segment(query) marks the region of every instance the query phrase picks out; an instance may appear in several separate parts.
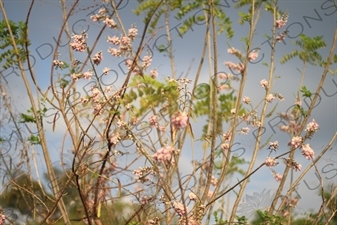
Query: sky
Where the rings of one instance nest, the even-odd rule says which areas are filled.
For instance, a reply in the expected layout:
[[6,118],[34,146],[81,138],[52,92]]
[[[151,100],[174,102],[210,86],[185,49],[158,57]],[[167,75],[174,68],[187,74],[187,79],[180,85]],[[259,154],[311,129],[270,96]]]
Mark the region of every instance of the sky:
[[[284,54],[289,53],[295,49],[294,42],[298,40],[301,33],[311,37],[322,35],[328,46],[320,51],[323,56],[327,55],[331,45],[337,14],[330,1],[287,1],[279,0],[279,8],[283,11],[289,11],[289,19],[285,28],[290,32],[284,42],[278,43],[276,47],[276,62],[275,75],[280,76],[275,82],[273,91],[282,94],[286,99],[280,103],[276,100],[267,108],[270,110],[278,103],[277,111],[285,111],[294,105],[294,98],[300,82],[300,74],[298,70],[302,70],[302,63],[296,59],[290,60],[285,66],[278,63]],[[51,1],[40,1],[35,2],[31,15],[29,25],[29,38],[31,42],[31,59],[35,62],[33,68],[37,75],[37,79],[42,89],[46,90],[49,85],[50,70],[55,43],[62,23],[61,12],[61,3],[55,0]],[[176,19],[173,12],[170,19],[170,26],[172,30],[172,43],[176,64],[176,72],[177,76],[182,74],[193,81],[197,70],[203,45],[205,25],[196,25],[181,38],[176,29],[183,22]],[[324,90],[312,116],[320,125],[320,130],[309,142],[317,156],[337,129],[337,77],[329,74],[324,85]],[[260,80],[268,78],[268,68],[262,65],[262,61],[269,63],[270,52],[271,48],[265,35],[271,35],[272,17],[262,9],[261,17],[256,29],[253,44],[253,48],[260,48],[259,63],[250,63],[248,70],[247,80],[244,96],[250,96],[254,105],[260,101],[264,93],[264,89],[260,85]],[[235,36],[231,41],[223,34],[218,35],[218,44],[219,71],[230,72],[222,62],[231,61],[236,62],[236,58],[227,53],[228,45],[243,51],[244,45],[240,39],[248,34],[248,25],[241,25],[237,24],[239,9],[234,8],[235,0],[221,1],[222,9],[232,19]],[[88,33],[88,41],[89,45],[93,43],[102,24],[98,24],[90,20],[90,15],[103,5],[101,1],[81,1],[69,21],[69,25],[73,33],[79,33],[86,29]],[[320,202],[316,187],[318,182],[313,168],[305,175],[298,188],[301,199],[297,208],[299,214],[311,208],[317,209],[320,204],[309,204],[314,201]],[[26,93],[20,76],[15,75],[14,70],[1,70],[1,82],[6,84],[18,111],[25,112],[29,106]],[[148,49],[153,55],[152,67],[156,67],[159,72],[158,79],[162,80],[172,74],[169,58],[157,51],[155,46],[163,43],[160,36],[166,33],[162,27],[154,38],[147,34],[148,44]],[[110,57],[107,52],[108,45],[105,40],[106,35],[112,36],[116,32],[107,30],[102,36],[94,52],[103,50],[103,57],[108,60],[97,68],[102,69],[106,66],[114,69],[117,72],[106,81],[117,86],[123,82],[125,76],[122,64],[123,60]],[[254,192],[261,193],[264,189],[274,192],[277,186],[268,168],[262,168],[259,172],[253,175],[244,194],[252,196]],[[337,178],[337,151],[335,142],[318,166],[327,182],[336,184]],[[118,11],[126,29],[134,25],[138,28],[140,36],[144,28],[142,21],[142,16],[137,16],[131,11],[139,4],[134,0],[129,0],[122,4]],[[281,153],[288,150],[287,144],[290,137],[276,128],[278,121],[277,117],[273,116],[266,120],[266,132],[261,140],[265,142],[272,133],[272,139],[279,141]],[[8,18],[16,22],[25,20],[30,1],[3,0]],[[63,124],[57,124],[56,133],[49,133],[48,143],[51,148],[53,158],[59,157],[60,142],[65,128]],[[203,152],[200,148],[200,141],[194,140],[192,144],[186,142],[180,164],[187,175],[192,168],[190,164],[190,151],[193,146],[195,152]],[[314,91],[322,74],[323,69],[319,67],[308,66],[306,73],[304,84],[308,89]],[[247,135],[238,135],[235,142],[245,149],[245,153],[239,157],[244,157],[248,160],[252,153],[255,139],[252,131]],[[61,59],[65,61],[70,60],[65,47],[66,39],[64,34],[59,50]],[[199,83],[207,82],[211,75],[206,61],[202,71]],[[192,123],[195,136],[201,135],[201,125],[203,121],[199,121]],[[257,159],[256,166],[264,161],[268,153],[267,149],[262,149]],[[296,158],[304,167],[310,163],[298,151]],[[274,169],[281,173],[284,167],[280,165]],[[160,20],[158,27],[164,26],[164,21]],[[74,1],[67,1],[68,9]],[[42,158],[41,150],[37,149],[37,154]],[[81,55],[75,52],[75,57],[81,59]],[[90,86],[85,86],[81,94]],[[294,172],[294,177],[299,176]],[[333,71],[337,68],[332,66]]]

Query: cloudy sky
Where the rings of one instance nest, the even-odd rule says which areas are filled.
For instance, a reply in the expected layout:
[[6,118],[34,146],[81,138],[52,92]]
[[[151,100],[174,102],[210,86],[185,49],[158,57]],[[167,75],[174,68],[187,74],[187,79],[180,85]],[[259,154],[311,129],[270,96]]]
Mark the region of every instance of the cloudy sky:
[[[284,112],[293,106],[295,101],[294,97],[298,89],[301,75],[298,70],[302,70],[302,63],[295,58],[284,65],[278,63],[284,54],[289,53],[296,48],[294,42],[299,39],[299,35],[303,33],[310,37],[317,36],[323,36],[328,46],[319,52],[324,56],[328,55],[335,27],[337,14],[330,1],[289,1],[279,0],[279,8],[283,11],[289,11],[289,19],[285,28],[290,32],[284,42],[278,43],[276,47],[276,64],[275,75],[280,76],[275,83],[272,91],[282,94],[286,99],[281,102],[275,101],[270,105],[269,110],[278,103],[277,112]],[[29,38],[31,42],[31,59],[34,63],[34,69],[40,87],[45,90],[49,85],[50,68],[55,47],[55,42],[62,24],[61,3],[55,0],[45,1],[40,0],[35,3],[31,15],[29,25]],[[203,45],[205,25],[196,25],[181,38],[176,29],[183,23],[175,18],[173,13],[170,20],[170,26],[172,30],[172,43],[176,64],[176,72],[178,76],[182,74],[190,79],[194,80]],[[261,64],[269,61],[271,47],[265,35],[271,35],[272,17],[262,9],[261,17],[256,29],[252,47],[261,49],[257,64],[249,64],[246,88],[243,95],[251,97],[253,105],[258,103],[263,98],[264,90],[260,85],[260,80],[268,78],[268,68]],[[326,80],[320,100],[311,116],[320,124],[320,130],[309,143],[318,155],[337,129],[337,77],[330,74]],[[231,41],[223,33],[218,36],[219,47],[218,51],[219,65],[219,71],[230,72],[222,62],[226,61],[236,62],[236,58],[227,53],[228,44],[242,51],[244,46],[240,39],[248,34],[248,25],[238,25],[238,9],[234,8],[234,0],[221,1],[222,9],[232,19],[235,36]],[[69,21],[69,25],[73,33],[79,33],[85,29],[88,33],[88,39],[89,45],[93,43],[102,24],[96,23],[90,20],[90,16],[102,6],[102,1],[81,1]],[[313,168],[304,178],[298,188],[301,199],[297,209],[300,214],[311,208],[318,209],[320,200],[317,195],[318,191],[317,186],[319,182]],[[1,82],[5,82],[8,86],[17,110],[24,113],[30,105],[21,78],[15,74],[16,69],[1,70]],[[107,30],[102,36],[94,52],[102,50],[106,61],[97,68],[102,69],[106,66],[112,68],[117,72],[106,81],[117,86],[124,81],[123,59],[110,58],[107,53],[108,45],[105,40],[106,35],[115,35],[114,31]],[[158,79],[163,79],[172,74],[168,58],[156,50],[156,45],[165,44],[160,36],[165,33],[165,28],[160,28],[156,36],[151,39],[148,34],[148,50],[154,55],[152,66],[158,68],[159,74]],[[269,169],[263,167],[259,172],[253,175],[246,191],[246,195],[251,195],[255,192],[260,193],[265,189],[275,191],[277,187]],[[318,166],[327,183],[337,183],[337,151],[335,142],[331,150],[327,152]],[[265,126],[266,131],[261,140],[265,142],[272,133],[272,140],[278,140],[280,144],[280,153],[288,151],[287,143],[290,137],[277,129],[279,120],[275,115],[266,120]],[[137,1],[129,0],[122,4],[118,11],[127,30],[133,23],[139,30],[140,35],[144,26],[141,20],[142,16],[137,17],[132,11],[137,5]],[[16,22],[25,21],[30,1],[3,0],[8,18]],[[323,71],[320,67],[307,66],[304,84],[311,91],[315,90]],[[194,140],[191,145],[189,141],[184,148],[181,163],[186,174],[191,170],[190,162],[191,149],[192,145],[195,152],[202,152],[201,142]],[[245,149],[245,153],[240,157],[245,157],[249,161],[254,145],[254,136],[252,132],[246,136],[238,135],[235,142]],[[59,157],[60,141],[65,128],[60,123],[55,133],[50,133],[48,137],[49,144],[53,152],[53,157]],[[61,59],[65,61],[70,60],[67,52],[65,35],[63,35],[61,45],[59,49]],[[211,75],[205,62],[199,83],[207,82]],[[200,120],[193,124],[193,129],[196,137],[201,136],[201,126],[204,122]],[[262,149],[255,165],[262,163],[268,154],[268,150]],[[298,152],[295,156],[304,168],[310,163]],[[280,164],[275,170],[282,173],[284,166]],[[165,26],[164,21],[159,21],[158,27]],[[74,1],[67,1],[68,9]],[[76,58],[81,59],[82,55],[75,53]],[[89,90],[87,85],[83,90]],[[319,204],[309,204],[315,201]],[[332,70],[336,69],[333,65]]]

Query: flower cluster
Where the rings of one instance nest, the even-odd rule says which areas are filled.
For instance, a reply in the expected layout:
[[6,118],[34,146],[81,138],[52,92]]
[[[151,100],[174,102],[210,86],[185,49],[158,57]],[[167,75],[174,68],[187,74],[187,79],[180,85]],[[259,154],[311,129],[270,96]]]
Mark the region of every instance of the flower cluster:
[[[284,125],[283,125],[279,127],[281,131],[286,132],[293,134],[298,132],[300,128],[300,125],[298,124],[293,120],[290,121],[288,126]],[[281,113],[281,117],[284,118],[282,114]]]
[[90,19],[95,22],[99,21],[103,21],[106,17],[105,15],[107,11],[105,8],[101,8],[98,12],[98,14],[93,14],[95,15],[90,16]]
[[91,80],[93,73],[93,71],[91,70],[88,71],[83,73],[73,73],[72,72],[71,77],[73,81],[79,81],[77,80],[84,78],[82,79]]
[[84,32],[82,32],[82,33],[78,35],[74,35],[74,34],[72,35],[73,41],[74,42],[70,43],[71,48],[76,51],[81,52],[85,52],[86,50],[86,40],[88,37],[88,35]]
[[64,63],[62,61],[58,60],[53,60],[53,66],[55,66],[55,69],[59,69],[57,68],[63,69]]
[[158,76],[158,72],[157,69],[151,69],[150,71],[150,75],[152,78],[156,78]]
[[273,94],[268,94],[266,97],[266,101],[270,103],[274,100],[274,98]]
[[189,195],[188,195],[190,200],[195,201],[197,200],[197,196],[192,192],[190,192]]
[[236,64],[232,62],[224,62],[225,65],[230,69],[236,71],[240,71],[238,72],[243,73],[245,68],[243,64],[244,63],[239,62],[241,63]]
[[289,16],[288,12],[285,12],[281,17],[281,18],[282,19],[276,20],[275,25],[277,29],[280,29],[284,27],[288,21]]
[[138,34],[138,30],[134,27],[133,27],[129,29],[128,32],[128,37],[132,40],[134,40],[137,34]]
[[144,168],[140,167],[140,168],[133,171],[134,177],[135,175],[135,179],[138,183],[139,182],[143,183],[149,180],[150,179],[146,176],[148,175],[153,172],[153,171],[152,167],[146,167]]
[[113,133],[110,137],[110,138],[109,142],[114,145],[117,145],[119,142],[121,138],[120,137],[119,133],[117,132]]
[[184,112],[179,111],[177,112],[172,116],[171,121],[172,124],[175,129],[181,129],[186,127],[187,126],[188,118],[187,114]]
[[213,175],[211,178],[211,185],[216,186],[218,181],[217,178],[216,179]]
[[283,31],[283,32],[279,34],[276,38],[276,41],[280,42],[283,41],[288,33],[287,31]]
[[117,25],[115,21],[114,20],[107,17],[106,17],[104,21],[104,22],[108,27],[113,29],[117,29]]
[[285,159],[283,159],[285,163],[286,164],[296,171],[301,171],[302,167],[302,165],[296,162],[296,161],[289,158],[287,159],[283,158]]
[[244,96],[243,98],[243,102],[246,104],[251,104],[251,100],[250,97]]
[[276,142],[270,142],[270,144],[268,148],[269,149],[276,152],[277,151],[279,146],[278,141],[274,141]]
[[173,203],[173,207],[175,211],[176,211],[179,216],[183,216],[187,213],[186,212],[184,205],[176,201]]
[[281,181],[282,177],[282,175],[278,173],[273,173],[274,178],[277,182]]
[[307,126],[305,130],[307,133],[307,134],[309,137],[313,135],[319,128],[319,126],[313,118],[312,123],[311,121],[308,125],[307,123]]
[[156,217],[147,221],[149,225],[156,225],[160,222],[160,218]]
[[156,153],[152,156],[154,159],[154,160],[165,163],[173,163],[174,161],[173,154],[174,154],[176,150],[171,146],[165,146],[156,151]]
[[103,74],[105,75],[109,74],[107,73],[112,69],[105,67],[103,70]]
[[251,128],[245,127],[244,127],[240,129],[239,132],[241,134],[247,135],[250,129]]
[[260,81],[260,84],[263,88],[268,89],[268,86],[269,84],[267,80],[264,79]]
[[[114,45],[119,48],[113,48],[109,47],[108,51],[111,55],[121,57],[119,56],[126,55],[132,48],[132,42],[133,42],[138,31],[136,28],[130,28],[128,36],[124,36],[120,37],[120,38],[116,36],[110,37],[108,36],[106,41]],[[147,62],[149,66],[149,62],[147,60]]]
[[314,158],[314,152],[310,146],[309,144],[303,144],[302,147],[302,154],[305,158],[309,160]]
[[259,52],[259,50],[257,49],[253,50],[248,54],[248,60],[251,62],[256,60],[258,56]]
[[97,53],[96,53],[93,58],[94,59],[92,59],[94,64],[97,65],[99,65],[101,62],[103,58],[102,53],[102,51],[101,51]]
[[147,55],[145,56],[144,57],[142,61],[143,61],[142,67],[143,69],[147,69],[150,65],[152,61],[152,57]]
[[223,139],[225,142],[229,142],[230,141],[232,136],[230,132],[226,132],[228,133],[225,133],[222,135]]
[[243,54],[238,50],[233,47],[230,47],[227,51],[229,54],[234,55],[240,59],[241,61],[244,57]]
[[221,146],[222,149],[224,153],[229,150],[229,146],[230,148],[229,143],[223,143]]
[[265,161],[265,165],[269,167],[273,167],[278,164],[275,159],[276,158],[267,157],[267,159]]
[[290,142],[289,145],[295,148],[299,148],[302,144],[303,140],[302,137],[296,136],[297,137],[293,137]]
[[153,115],[149,117],[149,122],[151,126],[158,127],[158,119],[156,115]]

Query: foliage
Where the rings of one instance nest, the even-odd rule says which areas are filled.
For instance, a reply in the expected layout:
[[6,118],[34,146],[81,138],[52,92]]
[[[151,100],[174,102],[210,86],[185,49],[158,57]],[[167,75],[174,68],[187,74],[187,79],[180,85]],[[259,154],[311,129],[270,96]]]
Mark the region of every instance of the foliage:
[[[30,43],[26,36],[27,28],[27,26],[25,22],[20,21],[16,24],[15,22],[10,20],[8,22],[10,27],[9,31],[7,24],[5,20],[1,20],[3,21],[0,21],[0,49],[5,50],[4,52],[0,54],[0,62],[4,61],[5,59],[5,63],[3,66],[4,70],[12,66],[17,64],[18,61],[22,61],[22,62],[26,61],[26,54],[25,47],[26,45],[30,45]],[[15,48],[14,50],[12,40],[10,36],[10,31],[12,32],[14,38],[17,46],[18,46],[18,54],[20,55],[16,55]]]

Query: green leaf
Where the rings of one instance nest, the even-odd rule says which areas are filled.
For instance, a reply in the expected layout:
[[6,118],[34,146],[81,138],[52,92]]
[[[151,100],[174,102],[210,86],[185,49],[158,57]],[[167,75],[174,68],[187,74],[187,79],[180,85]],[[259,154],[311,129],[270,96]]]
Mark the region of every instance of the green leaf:
[[22,113],[20,116],[21,120],[20,119],[19,123],[31,123],[29,122],[33,123],[36,123],[36,121],[34,117],[34,116]]
[[32,134],[28,139],[32,145],[36,145],[41,144],[39,137]]

